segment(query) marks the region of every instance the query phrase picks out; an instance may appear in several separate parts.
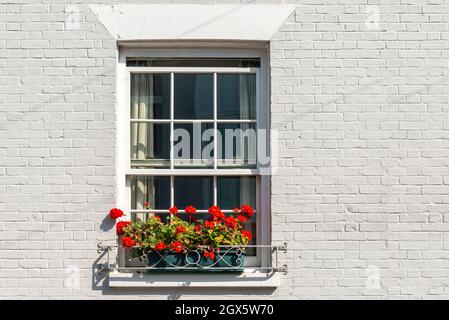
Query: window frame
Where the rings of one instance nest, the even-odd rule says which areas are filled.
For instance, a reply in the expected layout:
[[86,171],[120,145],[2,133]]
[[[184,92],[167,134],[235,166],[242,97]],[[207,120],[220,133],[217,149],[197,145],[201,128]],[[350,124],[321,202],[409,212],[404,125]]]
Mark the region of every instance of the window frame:
[[[129,176],[251,176],[256,176],[256,234],[257,244],[266,245],[271,245],[270,186],[270,177],[266,175],[260,175],[261,169],[267,169],[268,163],[262,168],[258,160],[256,169],[217,168],[217,162],[214,163],[214,168],[200,169],[177,169],[173,167],[173,144],[171,140],[171,167],[167,169],[132,169],[130,154],[130,129],[131,119],[130,115],[131,73],[170,73],[170,85],[173,86],[174,77],[172,73],[214,73],[214,118],[204,122],[213,123],[216,130],[218,123],[227,123],[226,119],[218,120],[216,112],[217,108],[216,101],[217,90],[216,85],[217,73],[256,73],[256,119],[255,123],[257,130],[262,129],[267,131],[265,145],[270,146],[269,125],[269,114],[268,99],[269,95],[268,82],[268,55],[266,49],[232,49],[207,47],[181,50],[159,49],[120,48],[117,64],[117,171],[117,206],[124,209],[125,214],[122,220],[131,220],[131,202],[131,185]],[[245,67],[241,68],[181,67],[126,67],[126,57],[140,58],[260,58],[260,68]],[[248,266],[254,266],[267,267],[271,265],[271,252],[257,248],[255,257],[247,257]],[[173,90],[171,90],[171,114],[170,119],[162,120],[158,119],[148,121],[155,123],[169,123],[172,127],[174,114]],[[179,120],[188,123],[195,123],[195,120]],[[258,137],[257,144],[263,143]],[[213,157],[217,159],[217,151]],[[267,147],[268,152],[272,151]],[[246,123],[243,119],[241,123]]]

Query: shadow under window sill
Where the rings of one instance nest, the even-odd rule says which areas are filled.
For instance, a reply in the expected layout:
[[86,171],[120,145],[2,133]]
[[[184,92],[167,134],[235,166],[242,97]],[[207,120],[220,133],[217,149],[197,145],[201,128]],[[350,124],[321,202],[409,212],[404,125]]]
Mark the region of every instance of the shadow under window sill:
[[266,288],[274,288],[280,286],[280,276],[279,272],[273,272],[267,273],[248,268],[242,273],[184,273],[148,273],[126,272],[113,271],[109,273],[109,287],[113,288],[140,287],[156,287],[167,288],[174,287],[207,288],[226,287],[230,288],[234,287],[239,288],[245,287]]

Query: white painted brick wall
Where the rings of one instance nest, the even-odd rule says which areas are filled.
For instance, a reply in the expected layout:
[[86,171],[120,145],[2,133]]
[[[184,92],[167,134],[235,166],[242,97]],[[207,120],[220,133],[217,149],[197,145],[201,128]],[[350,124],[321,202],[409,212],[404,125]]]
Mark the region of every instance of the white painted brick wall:
[[[232,290],[215,289],[205,290],[110,290],[92,270],[98,256],[96,245],[98,240],[114,238],[114,231],[102,220],[116,199],[115,180],[115,71],[116,45],[107,32],[85,6],[86,0],[4,0],[0,5],[0,298],[90,297],[94,298],[135,297],[144,298],[165,297],[266,298],[449,298],[449,282],[446,271],[449,264],[449,227],[447,215],[449,200],[449,133],[448,116],[449,0],[300,0],[298,10],[282,27],[271,44],[271,108],[272,128],[279,130],[280,168],[272,183],[273,241],[289,243],[289,274],[282,279],[282,286],[274,291],[246,289],[237,294]],[[65,30],[65,4],[77,5],[80,10],[79,30]],[[80,268],[80,288],[68,288],[66,281],[71,265]],[[208,3],[212,1],[163,1],[154,3]],[[93,2],[109,3],[129,2],[101,0]],[[381,20],[374,21],[376,9]],[[255,2],[283,3],[268,0]]]

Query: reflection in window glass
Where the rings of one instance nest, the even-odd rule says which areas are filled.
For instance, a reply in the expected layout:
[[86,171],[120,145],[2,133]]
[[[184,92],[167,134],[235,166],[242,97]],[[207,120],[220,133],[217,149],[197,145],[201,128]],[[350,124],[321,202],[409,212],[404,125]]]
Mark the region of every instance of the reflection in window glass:
[[240,206],[244,204],[251,205],[254,209],[256,206],[256,178],[250,176],[236,177],[218,176],[217,179],[217,203],[220,208],[225,209],[233,209]]
[[184,209],[186,206],[191,205],[198,209],[208,209],[213,203],[213,177],[187,177],[179,176],[174,178],[174,193],[175,205],[180,209]]
[[[251,205],[255,210],[256,206],[256,178],[251,176],[235,177],[219,177],[217,179],[217,203],[223,210],[239,207],[242,205]],[[244,228],[250,231],[254,235],[250,242],[251,245],[256,244],[256,213],[245,223]],[[253,248],[248,248],[246,253],[250,256],[254,256],[256,252]]]
[[213,119],[213,74],[188,74],[183,73],[174,75],[174,119]]
[[170,124],[139,123],[131,123],[131,132],[130,136],[131,140],[131,166],[134,168],[166,168],[170,167]]
[[234,167],[241,168],[243,167],[248,168],[255,168],[257,165],[256,153],[257,141],[257,133],[255,124],[218,124],[218,135],[217,140],[218,152],[217,156],[218,162],[217,166],[220,168],[230,168]]
[[170,119],[170,74],[140,74],[133,73],[131,76],[131,119]]
[[212,123],[203,123],[201,124],[197,123],[195,124],[176,124],[174,127],[174,165],[178,168],[196,168],[213,167],[213,157],[214,159],[213,149],[214,145],[213,141],[214,133],[214,127]]
[[[163,176],[135,176],[131,178],[131,210],[144,210],[146,201],[150,204],[151,209],[158,209],[165,210],[170,207],[170,178]],[[148,213],[135,213],[133,219],[139,219],[145,221],[148,217]]]
[[256,120],[256,74],[217,74],[217,119],[249,119]]

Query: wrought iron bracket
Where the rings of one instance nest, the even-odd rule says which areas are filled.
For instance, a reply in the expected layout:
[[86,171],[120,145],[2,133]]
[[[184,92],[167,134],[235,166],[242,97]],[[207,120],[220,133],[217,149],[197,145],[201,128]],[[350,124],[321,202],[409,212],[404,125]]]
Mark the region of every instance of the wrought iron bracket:
[[110,253],[112,250],[112,246],[110,245],[105,245],[101,242],[98,242],[97,247],[97,251],[98,253],[102,253],[107,255],[107,262],[103,264],[104,263],[101,263],[97,264],[98,272],[102,273],[104,272],[108,273],[114,270],[115,269],[111,266],[110,259]]

